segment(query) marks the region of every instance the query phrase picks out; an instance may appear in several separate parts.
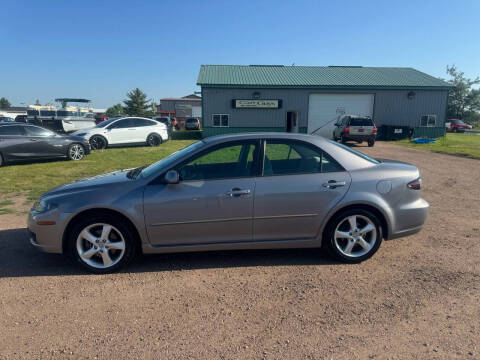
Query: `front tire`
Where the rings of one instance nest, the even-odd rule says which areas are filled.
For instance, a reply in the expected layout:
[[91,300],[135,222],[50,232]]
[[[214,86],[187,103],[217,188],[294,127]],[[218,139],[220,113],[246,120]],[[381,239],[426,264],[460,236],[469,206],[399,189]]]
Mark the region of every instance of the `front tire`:
[[359,263],[373,256],[380,246],[382,241],[382,228],[379,220],[374,214],[369,211],[361,209],[352,209],[340,213],[331,220],[324,234],[323,245],[331,256],[343,262],[350,263]]
[[107,148],[108,142],[107,144],[107,140],[102,136],[98,135],[95,135],[91,137],[89,141],[90,145],[93,150],[99,150]]
[[0,155],[0,167],[4,165],[4,161],[1,153]]
[[82,266],[90,272],[98,274],[104,274],[114,272],[125,266],[134,258],[136,249],[135,242],[135,237],[132,229],[119,218],[108,214],[103,215],[99,214],[81,220],[75,224],[68,238],[68,250],[71,256]]
[[71,160],[78,161],[83,159],[85,155],[85,150],[83,146],[79,144],[72,144],[69,146],[68,153],[68,158]]

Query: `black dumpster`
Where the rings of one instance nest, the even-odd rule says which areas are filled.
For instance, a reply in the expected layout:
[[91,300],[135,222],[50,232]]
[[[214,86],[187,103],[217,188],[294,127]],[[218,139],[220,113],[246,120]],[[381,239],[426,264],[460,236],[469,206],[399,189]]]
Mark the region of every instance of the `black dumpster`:
[[394,140],[398,140],[411,137],[413,136],[413,128],[406,126],[385,125],[381,125],[378,129],[377,139],[390,141]]

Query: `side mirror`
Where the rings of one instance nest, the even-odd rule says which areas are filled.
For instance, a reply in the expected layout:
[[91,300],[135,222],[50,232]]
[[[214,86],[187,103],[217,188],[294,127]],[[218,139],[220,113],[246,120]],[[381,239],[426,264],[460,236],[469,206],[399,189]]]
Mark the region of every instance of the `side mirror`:
[[175,170],[170,170],[164,175],[164,179],[165,183],[170,184],[175,184],[179,183],[180,179],[179,173]]

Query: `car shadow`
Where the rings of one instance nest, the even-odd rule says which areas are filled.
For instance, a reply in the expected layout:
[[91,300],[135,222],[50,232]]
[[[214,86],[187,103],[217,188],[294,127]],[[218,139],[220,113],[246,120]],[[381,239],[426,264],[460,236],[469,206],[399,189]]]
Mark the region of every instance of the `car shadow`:
[[[326,265],[338,264],[318,249],[286,249],[282,250],[248,250],[203,252],[148,255],[140,256],[136,259],[122,272],[129,273],[156,272],[178,270],[195,270],[199,269],[268,266]],[[0,231],[0,278],[9,277],[84,275],[90,274],[71,261],[69,257],[58,254],[49,254],[41,252],[30,244],[26,227],[17,229],[5,230]]]

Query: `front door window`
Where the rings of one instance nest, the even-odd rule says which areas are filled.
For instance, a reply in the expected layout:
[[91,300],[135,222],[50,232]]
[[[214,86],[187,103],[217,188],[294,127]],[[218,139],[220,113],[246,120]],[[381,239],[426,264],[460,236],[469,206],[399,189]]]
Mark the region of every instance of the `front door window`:
[[219,147],[202,154],[182,165],[177,168],[182,181],[204,180],[250,177],[255,175],[254,159],[258,155],[259,149],[259,143],[255,141],[250,141],[231,144]]

